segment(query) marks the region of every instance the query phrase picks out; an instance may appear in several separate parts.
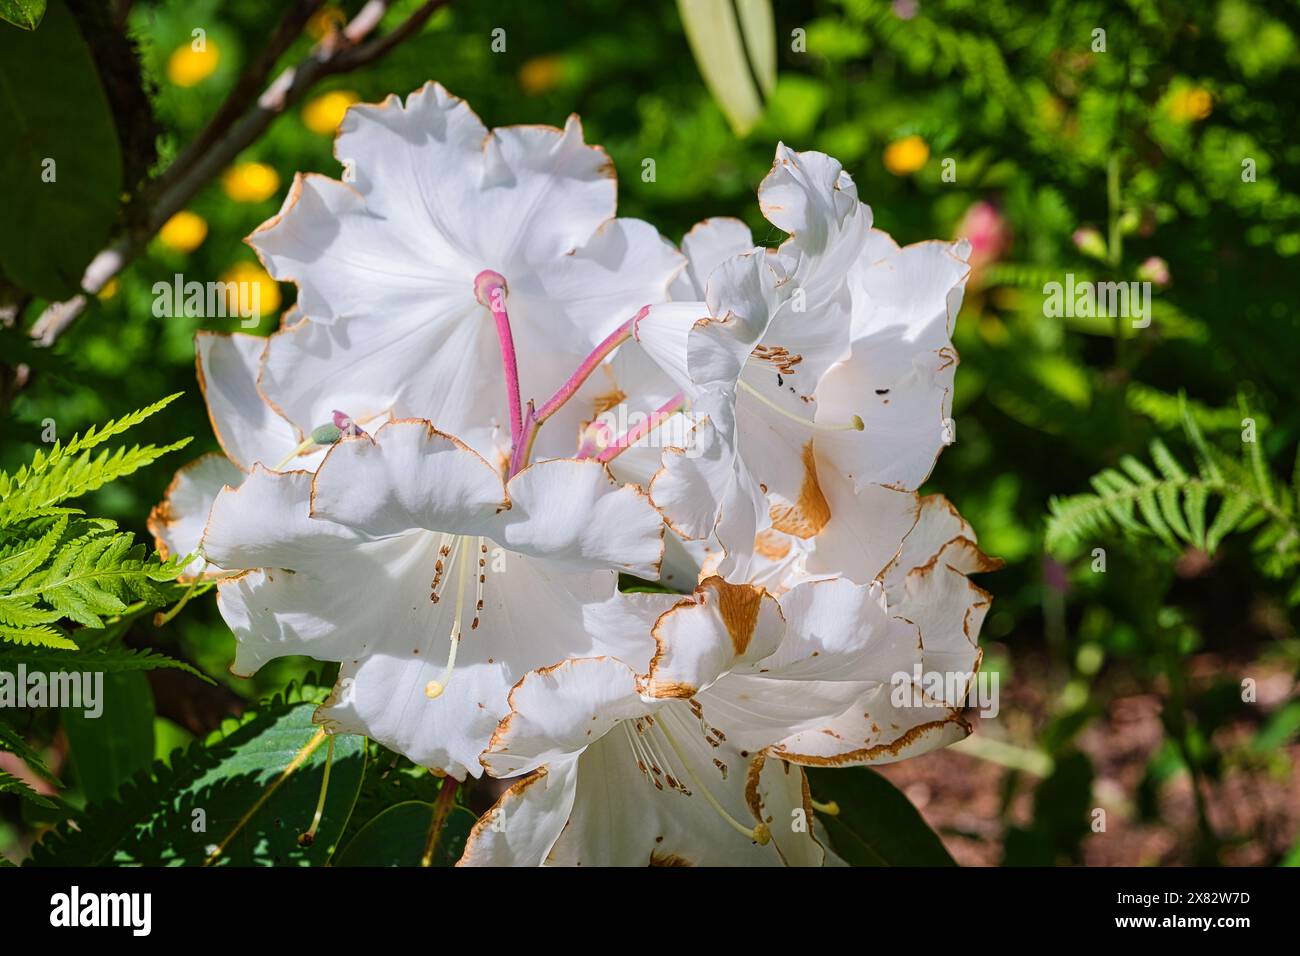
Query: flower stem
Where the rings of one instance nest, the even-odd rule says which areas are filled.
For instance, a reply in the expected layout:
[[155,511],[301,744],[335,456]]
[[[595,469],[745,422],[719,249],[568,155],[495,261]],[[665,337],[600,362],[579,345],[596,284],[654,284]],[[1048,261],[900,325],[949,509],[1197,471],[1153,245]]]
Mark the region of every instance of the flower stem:
[[598,461],[608,463],[675,414],[684,408],[686,401],[684,393],[677,393],[652,413],[648,418],[632,428],[595,456]]
[[531,400],[522,426],[523,440],[515,442],[510,469],[511,476],[526,467],[537,432],[544,423],[570,400],[590,376],[609,356],[620,345],[631,337],[636,323],[648,313],[650,306],[645,306],[633,317],[616,328],[584,359],[570,377],[540,409],[534,409]]
[[454,777],[446,777],[443,781],[436,799],[424,850],[421,860],[421,867],[430,867],[432,862],[445,823],[455,805],[455,797],[459,783]]
[[477,275],[474,282],[475,295],[479,302],[488,308],[493,317],[500,346],[511,421],[512,448],[519,447],[522,431],[522,414],[517,360],[510,322],[505,301],[508,290],[505,279],[498,273],[491,270],[484,270]]

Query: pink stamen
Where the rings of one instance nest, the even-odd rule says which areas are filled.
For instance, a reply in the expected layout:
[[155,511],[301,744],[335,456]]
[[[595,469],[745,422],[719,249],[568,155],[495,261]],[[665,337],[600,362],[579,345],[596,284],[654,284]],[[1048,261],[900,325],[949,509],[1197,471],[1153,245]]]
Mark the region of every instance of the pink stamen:
[[632,336],[636,323],[647,315],[651,306],[646,305],[636,315],[615,329],[586,357],[569,378],[540,409],[534,410],[531,401],[523,427],[524,441],[515,443],[509,474],[514,475],[526,465],[538,431],[542,425],[571,399],[595,370],[601,365],[616,348]]
[[505,278],[493,270],[484,270],[477,275],[474,281],[475,298],[490,310],[495,323],[502,359],[511,419],[512,448],[519,449],[522,432],[522,411],[517,360],[510,322],[505,302],[508,290]]
[[683,408],[686,400],[683,393],[678,393],[658,408],[645,420],[629,430],[612,444],[595,456],[598,461],[607,463],[640,440]]

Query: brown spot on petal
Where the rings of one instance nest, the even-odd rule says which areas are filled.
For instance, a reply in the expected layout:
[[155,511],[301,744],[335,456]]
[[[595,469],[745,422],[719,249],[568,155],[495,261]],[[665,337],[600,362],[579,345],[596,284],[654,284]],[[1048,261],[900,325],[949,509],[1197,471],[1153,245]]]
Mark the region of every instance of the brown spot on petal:
[[804,444],[802,456],[805,472],[797,503],[792,505],[773,505],[769,511],[774,529],[805,539],[815,536],[826,526],[831,516],[829,505],[819,484],[812,442]]
[[710,588],[715,592],[719,614],[726,628],[737,656],[744,655],[755,629],[764,593],[763,588],[750,585],[734,585],[715,575],[701,583],[700,589]]
[[791,543],[778,532],[768,529],[758,534],[755,540],[755,549],[759,555],[773,561],[779,561],[788,555],[791,549]]
[[652,867],[691,867],[695,865],[679,855],[673,854],[661,854],[657,852],[652,852],[648,865]]

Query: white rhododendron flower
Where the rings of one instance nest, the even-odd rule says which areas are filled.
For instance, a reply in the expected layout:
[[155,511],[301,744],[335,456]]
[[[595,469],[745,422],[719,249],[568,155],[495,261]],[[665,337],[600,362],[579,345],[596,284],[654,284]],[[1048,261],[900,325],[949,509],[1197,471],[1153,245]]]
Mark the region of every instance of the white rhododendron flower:
[[504,483],[499,473],[473,450],[422,421],[400,420],[382,426],[374,436],[343,440],[332,449],[316,473],[255,470],[239,489],[224,490],[214,505],[202,548],[220,567],[250,571],[220,582],[219,604],[239,643],[233,670],[246,676],[273,658],[298,654],[342,663],[338,687],[318,718],[334,730],[367,734],[416,761],[458,777],[482,773],[477,758],[504,712],[510,686],[531,668],[571,656],[620,652],[619,608],[605,607],[615,597],[617,569],[652,579],[662,554],[662,523],[639,490],[614,484],[600,463],[558,459],[534,464]]
[[686,234],[679,253],[648,223],[615,217],[615,178],[604,151],[584,143],[580,126],[485,128],[468,106],[432,82],[407,98],[349,109],[335,145],[344,177],[298,176],[280,213],[249,237],[272,275],[298,285],[297,318],[269,337],[199,334],[197,367],[221,453],[183,467],[149,522],[164,554],[196,553],[186,576],[216,579],[219,610],[237,638],[233,672],[248,676],[270,660],[295,654],[340,664],[337,684],[314,718],[329,733],[359,733],[455,781],[501,776],[505,792],[473,828],[463,865],[829,865],[841,862],[820,834],[805,768],[889,763],[967,735],[966,696],[982,661],[977,636],[990,599],[968,576],[997,567],[946,498],[916,492],[952,439],[953,325],[968,271],[965,245],[935,242],[901,248],[875,228],[850,176],[833,157],[780,146],[757,195],[763,216],[789,236],[776,250],[759,247],[740,220],[709,218]]
[[[613,166],[603,150],[586,144],[576,115],[561,129],[536,125],[487,129],[465,102],[431,82],[402,101],[393,95],[380,104],[352,106],[341,124],[334,154],[344,165],[344,182],[313,174],[298,176],[280,213],[248,238],[273,276],[299,286],[299,308],[309,321],[273,335],[263,364],[262,387],[268,399],[289,414],[324,399],[338,404],[378,386],[396,416],[425,416],[492,460],[516,441],[521,402],[550,396],[587,352],[645,305],[663,300],[685,261],[651,226],[638,220],[615,218],[616,188]],[[569,452],[580,415],[571,406],[542,438],[539,455]],[[501,280],[495,309],[477,278],[487,270]],[[493,319],[508,309],[508,325]]]

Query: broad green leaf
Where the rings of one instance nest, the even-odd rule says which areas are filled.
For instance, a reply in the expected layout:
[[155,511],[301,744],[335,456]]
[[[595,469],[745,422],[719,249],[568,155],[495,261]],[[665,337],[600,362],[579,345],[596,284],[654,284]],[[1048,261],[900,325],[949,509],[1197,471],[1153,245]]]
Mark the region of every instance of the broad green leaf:
[[36,30],[45,14],[46,6],[46,0],[0,0],[0,19],[28,31]]
[[[62,711],[62,723],[68,739],[75,776],[89,803],[100,803],[115,796],[120,786],[151,765],[154,758],[154,707],[152,693],[146,677],[139,671],[98,674],[88,671],[73,674],[84,687],[86,676],[93,680],[102,679],[102,699],[96,702],[97,717],[85,713],[91,702],[83,700],[81,709],[67,708]],[[46,666],[58,667],[52,659]]]
[[903,793],[876,771],[863,767],[842,769],[808,769],[807,773],[813,798],[823,804],[835,803],[840,810],[836,815],[820,814],[834,849],[846,862],[856,866],[956,866],[955,862],[938,837]]
[[33,33],[0,28],[0,129],[4,129],[4,148],[0,150],[0,205],[5,209],[4,229],[0,231],[0,270],[17,286],[45,298],[66,299],[78,291],[85,267],[106,242],[118,210],[122,181],[120,148],[111,112],[88,47],[62,0],[50,4],[40,29]]
[[[388,808],[367,823],[333,860],[333,865],[346,867],[365,866],[395,867],[400,866],[421,867],[428,842],[435,809],[434,805],[423,801],[407,801]],[[452,807],[438,835],[429,864],[435,867],[451,867],[460,857],[475,819],[472,813],[464,807]]]

